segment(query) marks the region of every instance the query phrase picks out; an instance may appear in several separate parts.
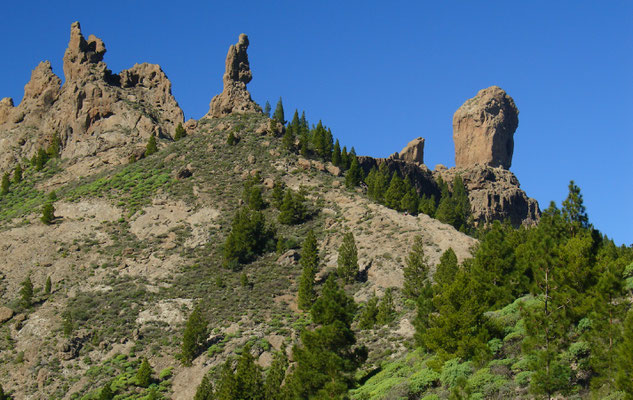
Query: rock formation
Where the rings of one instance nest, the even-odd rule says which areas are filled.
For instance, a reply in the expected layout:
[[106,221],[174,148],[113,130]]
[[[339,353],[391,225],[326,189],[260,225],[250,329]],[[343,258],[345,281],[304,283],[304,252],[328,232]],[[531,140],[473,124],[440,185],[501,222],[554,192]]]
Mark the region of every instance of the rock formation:
[[359,156],[358,159],[359,164],[363,170],[365,176],[370,172],[372,168],[379,168],[383,163],[391,173],[397,173],[404,178],[408,177],[420,196],[425,195],[429,197],[434,195],[437,200],[440,196],[440,190],[431,172],[424,166],[398,159],[390,158],[376,158],[365,156]]
[[252,100],[251,96],[246,87],[246,86],[252,79],[252,73],[250,69],[247,52],[249,41],[246,34],[241,34],[237,44],[230,46],[226,59],[226,68],[223,77],[223,91],[221,94],[214,96],[210,104],[210,110],[205,117],[218,118],[233,113],[263,112],[261,107]]
[[477,165],[466,169],[456,168],[436,168],[433,174],[437,180],[440,176],[445,182],[452,182],[456,174],[460,175],[468,191],[472,216],[477,224],[487,224],[497,220],[502,221],[509,220],[513,226],[530,225],[537,223],[540,217],[539,203],[534,199],[528,197],[520,187],[519,181],[513,173],[503,168]]
[[159,66],[150,64],[139,64],[117,75],[108,70],[103,60],[106,50],[104,42],[92,35],[86,40],[82,35],[79,23],[75,22],[71,27],[70,40],[63,59],[65,82],[60,88],[61,80],[53,72],[48,61],[40,63],[32,73],[31,79],[25,86],[24,98],[16,108],[11,99],[5,98],[0,103],[0,170],[8,170],[18,159],[29,157],[41,147],[45,147],[56,133],[61,139],[63,158],[78,160],[94,156],[106,163],[113,164],[125,162],[136,147],[142,147],[152,133],[160,137],[169,137],[184,119],[182,111],[171,93],[171,84]]
[[508,169],[511,165],[514,145],[513,135],[518,125],[518,110],[512,98],[496,85],[486,89],[480,90],[475,97],[468,100],[455,112],[453,119],[453,136],[455,147],[455,160],[457,168],[466,168],[476,165],[483,165]]
[[392,159],[397,159],[421,165],[425,163],[423,160],[425,139],[420,137],[419,137],[409,142],[406,147],[402,149],[399,153],[395,153],[388,158]]

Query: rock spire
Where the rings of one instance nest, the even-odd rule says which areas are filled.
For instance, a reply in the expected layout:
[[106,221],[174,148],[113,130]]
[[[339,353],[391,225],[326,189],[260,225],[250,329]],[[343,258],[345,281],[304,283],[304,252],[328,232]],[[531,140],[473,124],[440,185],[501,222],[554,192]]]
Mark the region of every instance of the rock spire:
[[455,113],[453,119],[453,136],[455,147],[455,160],[457,168],[466,168],[476,165],[482,165],[509,169],[511,165],[514,145],[513,135],[518,126],[518,110],[513,99],[497,86],[492,86],[478,92],[476,96],[466,101]]
[[229,47],[225,65],[225,72],[223,76],[223,91],[221,94],[214,96],[210,104],[210,109],[206,117],[218,118],[233,113],[263,112],[261,107],[252,100],[251,96],[245,85],[252,80],[252,74],[248,60],[247,49],[249,45],[248,35],[242,34],[238,38],[238,43]]
[[7,170],[23,157],[30,158],[40,148],[46,147],[54,135],[58,136],[61,142],[62,157],[93,165],[101,165],[98,161],[111,165],[126,162],[137,149],[143,149],[147,140],[152,134],[166,138],[173,134],[178,123],[183,122],[183,113],[171,92],[171,83],[158,65],[150,64],[137,64],[119,74],[113,74],[102,60],[107,50],[102,40],[91,34],[86,41],[82,34],[80,24],[76,22],[71,25],[69,42],[63,58],[65,81],[61,86],[61,79],[52,72],[50,61],[41,62],[32,72],[31,79],[25,86],[23,99],[17,107],[9,97],[0,101],[0,132],[3,138],[0,142],[0,170]]

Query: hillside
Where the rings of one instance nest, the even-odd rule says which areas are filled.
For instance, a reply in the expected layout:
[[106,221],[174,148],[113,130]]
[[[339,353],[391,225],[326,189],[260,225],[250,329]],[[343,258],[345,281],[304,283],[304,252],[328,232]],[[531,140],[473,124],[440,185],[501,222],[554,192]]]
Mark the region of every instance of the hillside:
[[[113,75],[102,62],[106,46],[94,36],[85,39],[75,22],[64,60],[66,79],[62,86],[45,62],[36,68],[20,105],[0,108],[1,166],[7,182],[0,199],[0,244],[4,254],[0,267],[0,386],[13,399],[193,399],[264,398],[262,386],[279,369],[277,360],[288,356],[291,366],[283,369],[272,398],[345,398],[360,399],[529,398],[554,395],[569,398],[627,398],[631,393],[621,377],[626,371],[626,351],[630,348],[633,251],[618,247],[590,226],[574,183],[561,210],[551,207],[542,214],[537,203],[523,192],[510,168],[518,111],[512,99],[497,86],[481,91],[454,115],[457,168],[438,166],[432,171],[423,164],[424,140],[415,141],[388,159],[359,156],[339,143],[322,123],[310,125],[296,113],[289,123],[277,109],[272,118],[253,101],[245,86],[253,79],[246,52],[249,42],[245,34],[228,50],[223,92],[213,98],[205,118],[185,122],[161,67],[144,64]],[[355,354],[354,368],[327,371],[348,380],[314,394],[300,394],[313,383],[298,379],[309,333],[331,325],[351,336],[349,348],[339,344],[331,352],[366,349]],[[552,326],[552,347],[543,352],[538,331],[541,300],[553,295],[543,291],[542,270],[552,267],[554,303],[570,313],[544,315],[565,325]],[[231,397],[225,389],[236,358],[256,384]],[[313,306],[329,295],[348,306],[333,323]],[[358,254],[351,275],[345,275],[338,263],[350,232]],[[550,355],[561,373],[540,385],[543,354]],[[189,354],[185,344],[194,316],[202,321],[202,335]],[[306,308],[299,297],[307,272],[316,293]],[[316,266],[309,270],[306,243],[313,233],[316,243]],[[30,91],[40,76],[46,76],[45,91]],[[140,377],[146,361],[152,368],[146,385]],[[216,391],[214,397],[200,389],[208,379]],[[371,303],[378,308],[369,326],[365,326]],[[53,219],[42,220],[47,205],[54,205]],[[603,354],[593,350],[604,346],[607,331],[610,348]],[[599,369],[610,362],[615,366],[611,375]]]

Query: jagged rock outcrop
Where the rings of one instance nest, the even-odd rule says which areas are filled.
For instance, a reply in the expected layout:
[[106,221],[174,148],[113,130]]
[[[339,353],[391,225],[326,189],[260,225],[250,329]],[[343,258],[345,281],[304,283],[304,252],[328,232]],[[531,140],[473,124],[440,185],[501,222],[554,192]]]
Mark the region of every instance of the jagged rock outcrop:
[[391,158],[375,158],[367,156],[359,156],[357,158],[360,166],[363,170],[365,176],[370,172],[372,168],[379,168],[383,163],[391,173],[397,173],[404,178],[408,177],[420,196],[425,195],[429,197],[434,195],[437,200],[440,196],[440,190],[431,172],[424,165],[420,165],[402,160]]
[[502,221],[509,220],[515,226],[536,224],[540,217],[540,211],[538,203],[535,199],[529,198],[521,188],[518,180],[513,173],[503,168],[478,165],[467,168],[436,168],[433,174],[436,179],[440,177],[447,182],[452,182],[456,174],[460,175],[468,191],[472,215],[477,224],[487,224],[497,220]]
[[479,91],[476,96],[466,101],[455,113],[453,119],[453,136],[455,147],[455,160],[457,168],[466,168],[476,165],[483,165],[508,169],[511,165],[514,146],[513,134],[518,126],[518,110],[513,99],[497,86],[493,86]]
[[24,97],[18,106],[14,107],[11,99],[3,99],[0,103],[0,170],[8,170],[18,160],[25,156],[29,158],[41,147],[45,147],[54,135],[59,135],[62,147],[62,157],[76,161],[89,157],[96,157],[105,163],[114,164],[125,162],[137,147],[143,147],[151,134],[164,138],[172,135],[178,123],[184,122],[183,113],[171,92],[171,83],[158,65],[140,64],[114,75],[103,61],[106,50],[103,41],[92,35],[87,40],[83,37],[79,22],[71,24],[70,40],[63,59],[65,82],[60,88],[61,80],[54,74],[48,61],[40,63],[32,73],[30,81],[26,84]]
[[405,161],[422,165],[424,162],[423,155],[424,157],[424,150],[425,138],[418,137],[409,142],[399,153],[395,153],[388,158],[393,159],[397,159]]
[[234,113],[262,112],[261,107],[252,100],[251,96],[246,87],[246,86],[252,79],[252,74],[248,60],[247,49],[249,45],[249,41],[246,34],[241,34],[237,44],[231,45],[227,54],[225,72],[223,76],[223,91],[221,94],[214,96],[210,104],[210,109],[206,116],[212,118],[217,118]]

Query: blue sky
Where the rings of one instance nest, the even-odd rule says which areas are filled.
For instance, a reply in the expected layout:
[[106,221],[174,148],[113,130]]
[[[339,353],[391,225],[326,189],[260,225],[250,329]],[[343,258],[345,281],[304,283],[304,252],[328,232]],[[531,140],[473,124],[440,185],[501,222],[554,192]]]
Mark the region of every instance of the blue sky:
[[18,103],[33,68],[42,60],[51,60],[54,71],[62,77],[62,57],[68,41],[70,23],[80,20],[85,37],[92,33],[104,40],[108,51],[104,60],[115,73],[141,62],[159,63],[172,82],[174,94],[189,119],[204,116],[212,96],[221,91],[226,51],[242,31],[250,37],[249,55],[254,78],[249,87],[254,99],[263,105],[269,99],[273,107],[281,95],[288,115],[296,108],[304,110],[312,123],[321,119],[346,146],[354,145],[358,153],[383,157],[400,149],[413,137],[426,137],[425,163],[432,168],[439,163],[453,167],[452,115],[461,104],[481,89],[496,84],[512,95],[520,111],[512,168],[525,191],[545,208],[551,200],[561,204],[571,178],[581,187],[591,222],[619,244],[633,244],[633,1],[533,1],[529,2],[497,1],[392,2],[346,1],[293,2],[289,1],[189,2],[127,0],[106,2],[42,1],[5,5],[0,20],[2,65],[0,76],[0,97],[12,97]]

